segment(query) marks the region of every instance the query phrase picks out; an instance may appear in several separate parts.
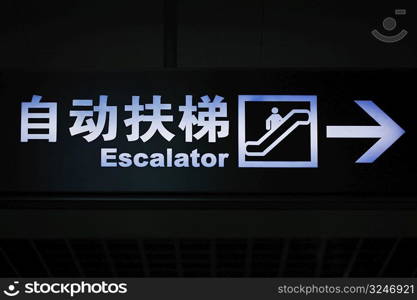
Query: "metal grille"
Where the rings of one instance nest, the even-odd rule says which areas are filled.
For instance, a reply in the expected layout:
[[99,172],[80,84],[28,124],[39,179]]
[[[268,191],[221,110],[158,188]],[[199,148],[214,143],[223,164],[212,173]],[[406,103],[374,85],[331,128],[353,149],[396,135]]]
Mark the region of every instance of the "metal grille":
[[0,277],[7,277],[344,277],[415,277],[417,273],[417,238],[397,239],[393,238],[363,239],[350,238],[332,239],[322,239],[318,238],[296,239],[139,239],[113,240],[0,240]]

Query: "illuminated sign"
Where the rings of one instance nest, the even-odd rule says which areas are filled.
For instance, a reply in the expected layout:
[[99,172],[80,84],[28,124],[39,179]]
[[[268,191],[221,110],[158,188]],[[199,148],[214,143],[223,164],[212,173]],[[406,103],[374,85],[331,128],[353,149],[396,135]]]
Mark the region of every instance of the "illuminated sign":
[[[318,167],[317,114],[317,96],[271,95],[239,95],[239,130],[238,134],[239,146],[239,167],[303,168]],[[200,104],[192,105],[192,95],[186,95],[186,104],[177,109],[183,114],[178,126],[184,133],[184,142],[188,143],[206,137],[209,143],[215,143],[218,138],[226,138],[229,134],[229,122],[227,118],[227,102],[222,102],[224,98],[216,95],[212,101],[209,96],[202,96]],[[173,149],[167,148],[165,153],[138,153],[134,154],[126,153],[119,154],[117,148],[102,148],[101,153],[101,167],[108,167],[215,167],[223,167],[230,153],[208,153],[200,154],[196,148],[190,153],[173,153]],[[403,134],[404,130],[391,119],[372,101],[357,101],[355,102],[380,124],[376,126],[327,126],[327,138],[379,138],[378,142],[362,156],[358,159],[356,163],[372,163]],[[71,136],[83,134],[85,140],[90,143],[100,137],[105,141],[114,141],[117,136],[117,106],[108,106],[108,95],[100,95],[98,105],[93,105],[93,100],[73,100],[73,106],[82,107],[84,110],[71,110],[68,114],[76,119],[69,129]],[[152,104],[140,105],[140,96],[133,96],[131,105],[125,105],[125,111],[131,112],[131,116],[122,122],[131,129],[131,133],[126,136],[127,141],[134,142],[140,140],[145,143],[158,133],[169,142],[176,136],[165,128],[164,122],[173,122],[173,116],[160,112],[171,110],[172,104],[161,104],[161,95],[154,95]],[[31,102],[23,102],[21,114],[21,142],[32,140],[45,140],[52,142],[57,142],[57,103],[47,102],[40,103],[41,96],[33,95]],[[310,144],[310,159],[306,161],[268,161],[268,155],[293,132],[300,126],[307,126],[311,129],[306,137]],[[254,140],[246,141],[246,121],[246,106],[247,102],[265,103],[272,107],[270,116],[265,116],[265,132]],[[283,117],[279,113],[279,106],[283,103],[295,104],[295,108],[291,109]],[[143,122],[149,122],[150,126],[145,133],[141,134],[139,125]],[[37,109],[47,109],[46,113],[29,112]],[[301,103],[307,104],[308,109],[296,108]],[[41,120],[46,119],[45,123],[40,122],[30,123],[35,119]],[[249,157],[260,157],[263,159],[250,161]],[[151,114],[140,114],[146,109],[151,110]],[[31,130],[45,130],[41,133],[31,133]],[[106,127],[108,132],[103,133]]]
[[416,185],[410,183],[410,166],[415,165],[413,150],[410,144],[415,138],[414,110],[404,103],[413,94],[412,87],[403,84],[415,71],[296,71],[292,72],[268,71],[197,71],[122,73],[4,73],[1,80],[0,95],[4,103],[4,128],[15,128],[7,132],[2,149],[2,157],[13,157],[14,163],[7,161],[3,169],[8,175],[8,182],[1,187],[1,191],[89,191],[251,193],[315,193],[386,192],[413,193]]

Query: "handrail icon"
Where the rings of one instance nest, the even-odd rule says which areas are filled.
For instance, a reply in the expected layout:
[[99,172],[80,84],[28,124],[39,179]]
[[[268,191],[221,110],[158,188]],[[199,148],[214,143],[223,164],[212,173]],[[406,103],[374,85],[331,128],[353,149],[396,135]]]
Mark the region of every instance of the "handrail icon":
[[[303,125],[310,125],[310,111],[305,109],[293,109],[283,118],[279,126],[270,130],[263,135],[259,140],[255,141],[248,141],[245,143],[246,151],[246,156],[264,156],[268,154],[272,150],[297,128]],[[284,128],[284,132],[276,139],[271,143],[263,150],[259,152],[254,152],[248,151],[248,146],[259,146],[263,144],[270,137],[277,131],[282,131],[281,128]],[[307,114],[307,120],[298,120],[297,117],[305,117]],[[293,123],[289,127],[287,125]],[[293,121],[291,120],[296,119]]]

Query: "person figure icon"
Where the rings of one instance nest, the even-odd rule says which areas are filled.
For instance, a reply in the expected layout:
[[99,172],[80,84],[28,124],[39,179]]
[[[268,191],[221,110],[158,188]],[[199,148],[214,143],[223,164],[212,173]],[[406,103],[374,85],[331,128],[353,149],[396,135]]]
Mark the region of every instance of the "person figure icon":
[[273,113],[267,118],[266,123],[266,130],[270,131],[275,130],[281,125],[282,119],[281,115],[278,114],[279,111],[277,107],[273,107],[271,111]]

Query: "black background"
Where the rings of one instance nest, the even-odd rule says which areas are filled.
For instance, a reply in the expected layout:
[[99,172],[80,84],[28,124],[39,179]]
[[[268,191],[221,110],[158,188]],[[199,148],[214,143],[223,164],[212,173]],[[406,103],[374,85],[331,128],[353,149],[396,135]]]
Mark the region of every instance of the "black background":
[[[187,0],[53,1],[25,1],[3,0],[0,5],[0,78],[1,102],[2,151],[0,194],[0,277],[56,276],[60,277],[159,276],[229,277],[246,276],[276,277],[345,276],[417,276],[417,204],[415,192],[415,164],[413,143],[415,138],[415,68],[417,64],[415,1],[332,1],[221,0],[201,1]],[[60,105],[60,120],[68,123],[59,129],[58,144],[31,142],[21,147],[19,140],[20,102],[29,100],[35,91],[51,101],[63,101],[68,105],[77,95],[96,98],[108,88],[110,102],[126,103],[133,92],[144,96],[159,92],[173,105],[190,91],[198,95],[215,92],[227,98],[230,114],[237,113],[232,104],[238,93],[317,93],[319,97],[319,170],[236,170],[234,155],[219,179],[219,169],[177,170],[146,170],[147,178],[126,175],[145,170],[107,170],[107,177],[97,165],[100,143],[87,144],[80,136],[70,138],[67,129],[71,124],[64,107]],[[368,125],[374,122],[352,101],[359,98],[373,101],[407,132],[372,165],[358,165],[353,162],[375,142],[367,139],[324,139],[325,125]],[[393,17],[396,8],[407,9],[407,15],[395,17],[398,24],[395,33],[404,28],[410,32],[405,39],[395,44],[380,43],[370,33],[374,28],[386,34],[382,27],[383,18]],[[279,194],[269,194],[260,179],[272,181],[276,193],[275,176],[286,182]],[[237,144],[232,136],[219,145],[235,153]],[[130,182],[129,188],[139,191],[139,184],[154,192],[120,192]],[[156,139],[154,145],[158,152],[167,143]],[[75,164],[66,163],[62,153],[66,153]],[[125,143],[126,151],[136,145]],[[232,118],[231,129],[238,126]],[[84,192],[70,191],[83,187]],[[109,191],[98,192],[99,187]]]

